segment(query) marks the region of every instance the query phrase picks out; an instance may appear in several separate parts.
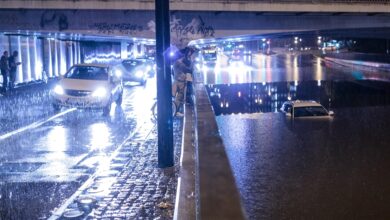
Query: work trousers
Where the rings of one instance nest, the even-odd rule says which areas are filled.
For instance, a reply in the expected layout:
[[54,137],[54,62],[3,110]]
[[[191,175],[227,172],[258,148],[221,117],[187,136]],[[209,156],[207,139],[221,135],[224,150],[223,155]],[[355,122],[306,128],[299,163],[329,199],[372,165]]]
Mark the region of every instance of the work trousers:
[[186,92],[186,82],[184,81],[179,81],[175,80],[172,86],[172,94],[175,98],[175,100],[174,101],[179,111],[181,107],[185,100]]
[[14,88],[15,84],[16,76],[16,71],[10,71],[10,83],[9,81],[10,85],[10,88]]

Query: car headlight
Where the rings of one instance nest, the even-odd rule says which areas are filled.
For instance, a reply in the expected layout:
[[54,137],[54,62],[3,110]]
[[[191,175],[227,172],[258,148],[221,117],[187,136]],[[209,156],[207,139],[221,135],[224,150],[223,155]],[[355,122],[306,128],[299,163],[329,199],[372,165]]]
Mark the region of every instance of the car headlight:
[[136,75],[137,78],[142,78],[144,74],[143,71],[139,70],[138,70],[135,75]]
[[64,88],[63,90],[62,86],[58,85],[56,85],[53,91],[55,91],[53,92],[59,95],[63,95],[64,93]]
[[97,97],[101,97],[99,98],[104,97],[105,97],[107,93],[107,90],[104,88],[99,88],[95,90],[92,94],[92,96]]

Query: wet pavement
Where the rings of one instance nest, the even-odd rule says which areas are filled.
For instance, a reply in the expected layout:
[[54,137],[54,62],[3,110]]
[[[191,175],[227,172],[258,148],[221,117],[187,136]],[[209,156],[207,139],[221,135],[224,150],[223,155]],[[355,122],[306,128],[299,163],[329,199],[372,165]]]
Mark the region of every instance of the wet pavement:
[[[259,67],[242,75],[226,75],[222,72],[214,78],[206,77],[205,82],[209,82],[207,89],[217,117],[217,121],[241,196],[248,219],[390,219],[390,176],[388,172],[390,165],[390,137],[388,133],[390,127],[389,106],[390,94],[389,74],[385,72],[378,72],[371,69],[350,68],[324,62],[318,58],[308,55],[278,55],[260,58],[269,62],[268,67]],[[289,99],[308,99],[315,100],[334,111],[336,115],[331,119],[299,119],[291,120],[278,111],[282,103]],[[292,61],[293,65],[282,67]]]
[[[176,184],[175,168],[168,172],[157,168],[156,127],[150,111],[156,93],[154,79],[150,79],[145,87],[136,85],[129,85],[125,87],[123,103],[121,107],[113,105],[110,115],[105,118],[99,110],[62,109],[59,113],[53,110],[49,100],[49,89],[55,82],[22,87],[0,98],[1,127],[0,134],[0,214],[0,219],[43,219],[60,217],[67,208],[73,208],[82,195],[95,200],[94,205],[78,206],[83,213],[83,218],[89,215],[110,217],[110,206],[101,204],[103,200],[112,205],[108,198],[115,199],[130,209],[120,209],[123,215],[153,218],[169,219],[173,210],[174,197]],[[181,120],[175,120],[175,138],[176,148],[181,144]],[[104,192],[98,186],[105,186]],[[126,194],[120,191],[126,189]],[[147,206],[142,202],[148,201]],[[148,211],[143,213],[146,206]],[[131,196],[133,200],[126,200]]]

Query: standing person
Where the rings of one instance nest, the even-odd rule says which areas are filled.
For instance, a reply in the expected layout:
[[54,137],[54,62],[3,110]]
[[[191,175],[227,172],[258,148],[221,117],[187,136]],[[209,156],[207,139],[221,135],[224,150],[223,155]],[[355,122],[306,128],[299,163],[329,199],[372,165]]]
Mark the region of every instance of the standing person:
[[0,68],[3,80],[3,82],[2,89],[4,94],[6,93],[8,85],[8,76],[9,68],[8,59],[9,59],[8,55],[8,51],[4,51],[2,57],[1,55],[0,64]]
[[15,84],[16,74],[17,66],[21,64],[20,62],[16,62],[17,56],[18,56],[18,52],[16,51],[14,51],[12,55],[12,56],[9,57],[9,62],[10,78],[10,89],[14,88]]
[[172,87],[172,95],[175,96],[175,103],[178,108],[178,110],[176,114],[178,116],[183,116],[181,112],[180,111],[181,104],[184,103],[185,99],[186,87],[186,82],[187,74],[191,74],[192,72],[192,67],[191,56],[193,52],[190,48],[185,48],[184,51],[184,57],[181,58],[176,61],[173,66],[174,77],[174,81]]
[[193,105],[193,101],[192,97],[193,91],[193,59],[194,61],[193,55],[195,54],[196,50],[197,49],[191,48],[188,56],[189,56],[186,60],[187,64],[190,68],[191,71],[186,73],[186,96],[185,94],[186,99],[186,103],[190,105]]

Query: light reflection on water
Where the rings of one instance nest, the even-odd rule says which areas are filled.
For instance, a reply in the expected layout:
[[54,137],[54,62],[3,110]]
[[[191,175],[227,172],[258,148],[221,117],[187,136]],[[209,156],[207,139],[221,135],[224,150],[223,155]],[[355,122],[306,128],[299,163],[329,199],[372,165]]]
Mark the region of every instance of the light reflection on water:
[[68,135],[67,129],[60,125],[52,128],[49,132],[47,136],[47,142],[45,146],[47,146],[49,151],[51,151],[49,155],[48,156],[50,161],[51,161],[49,169],[45,170],[48,173],[52,173],[54,169],[55,170],[57,174],[61,174],[66,173],[68,169],[68,165],[62,161],[68,157],[66,154],[66,150],[67,151],[69,146],[68,145],[67,139],[69,138]]
[[91,136],[90,141],[91,139],[90,148],[93,150],[99,150],[104,148],[112,144],[110,141],[110,130],[107,124],[102,122],[98,123],[96,123],[91,125],[89,129],[90,134]]
[[47,144],[44,145],[47,146],[50,151],[56,152],[56,153],[58,156],[63,155],[64,151],[66,151],[68,146],[67,142],[68,136],[67,129],[62,126],[63,125],[57,125],[59,126],[54,126],[49,132],[47,136]]
[[216,115],[225,114],[267,112],[277,112],[283,103],[288,100],[313,100],[318,102],[327,108],[335,108],[357,106],[365,106],[386,105],[390,105],[390,83],[379,81],[323,81],[319,80],[317,81],[304,81],[300,82],[296,81],[286,82],[264,83],[228,84],[218,85],[207,85],[206,88],[209,94],[210,100]]

